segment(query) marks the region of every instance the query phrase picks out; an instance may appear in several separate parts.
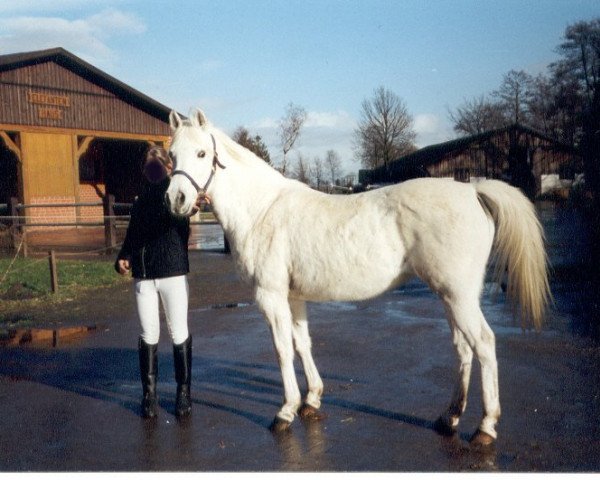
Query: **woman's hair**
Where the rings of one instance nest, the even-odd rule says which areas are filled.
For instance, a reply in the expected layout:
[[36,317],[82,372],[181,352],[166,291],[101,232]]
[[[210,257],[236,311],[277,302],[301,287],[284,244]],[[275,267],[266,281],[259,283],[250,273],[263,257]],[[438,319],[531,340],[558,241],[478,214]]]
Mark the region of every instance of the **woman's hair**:
[[168,167],[172,167],[172,162],[168,154],[164,148],[160,146],[152,146],[147,152],[142,168],[143,173],[147,180],[153,184],[157,184],[164,180],[168,176],[169,172]]
[[144,165],[149,162],[156,160],[161,161],[162,165],[167,166],[171,164],[172,162],[166,150],[161,146],[154,145],[150,147],[146,154]]

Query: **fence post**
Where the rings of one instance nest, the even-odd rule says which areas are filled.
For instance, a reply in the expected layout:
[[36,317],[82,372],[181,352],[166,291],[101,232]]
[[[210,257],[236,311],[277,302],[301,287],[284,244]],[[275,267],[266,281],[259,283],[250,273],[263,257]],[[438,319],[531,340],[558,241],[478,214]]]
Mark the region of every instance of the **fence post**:
[[11,197],[9,202],[10,214],[12,218],[11,232],[12,248],[14,250],[18,249],[19,245],[22,240],[24,249],[23,247],[24,256],[26,256],[26,249],[24,232],[21,226],[19,216],[19,210],[18,206],[19,202],[17,198]]
[[57,293],[58,289],[58,276],[57,272],[56,263],[55,251],[51,250],[49,253],[49,263],[50,271],[51,285],[51,289],[52,293]]
[[115,200],[114,195],[110,194],[106,194],[103,200],[104,218],[105,242],[107,249],[107,253],[111,253],[116,245],[116,221],[114,217],[114,206]]

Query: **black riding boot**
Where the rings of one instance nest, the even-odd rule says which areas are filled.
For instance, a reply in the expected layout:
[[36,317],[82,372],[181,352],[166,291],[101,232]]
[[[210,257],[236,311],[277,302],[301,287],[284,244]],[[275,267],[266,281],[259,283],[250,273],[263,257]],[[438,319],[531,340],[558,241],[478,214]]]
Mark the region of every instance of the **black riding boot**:
[[140,337],[138,347],[141,379],[143,388],[143,397],[141,405],[142,415],[145,418],[153,418],[157,416],[158,405],[156,391],[156,387],[158,368],[157,344],[152,345],[148,344]]
[[177,384],[176,405],[176,417],[182,417],[191,414],[191,399],[190,395],[191,377],[192,347],[192,337],[189,335],[187,340],[181,344],[173,346],[174,358],[175,376]]

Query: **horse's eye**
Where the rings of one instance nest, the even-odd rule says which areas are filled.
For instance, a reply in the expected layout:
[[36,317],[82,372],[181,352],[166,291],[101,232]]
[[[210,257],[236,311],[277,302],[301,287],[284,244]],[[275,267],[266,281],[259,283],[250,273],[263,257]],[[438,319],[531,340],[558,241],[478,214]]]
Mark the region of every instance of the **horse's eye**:
[[199,151],[197,155],[199,159],[200,158],[204,158],[206,154],[207,153],[203,150],[202,150],[200,151]]

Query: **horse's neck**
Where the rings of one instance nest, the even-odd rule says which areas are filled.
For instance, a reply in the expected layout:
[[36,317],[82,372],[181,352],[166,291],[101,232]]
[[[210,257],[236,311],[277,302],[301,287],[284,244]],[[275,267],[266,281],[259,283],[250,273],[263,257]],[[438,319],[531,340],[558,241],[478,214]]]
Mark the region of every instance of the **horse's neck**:
[[211,194],[213,209],[230,241],[234,243],[246,243],[252,227],[270,206],[284,186],[287,180],[271,167],[257,163],[263,161],[256,158],[248,157],[243,160],[237,159],[228,154],[226,170],[217,170],[215,177]]

